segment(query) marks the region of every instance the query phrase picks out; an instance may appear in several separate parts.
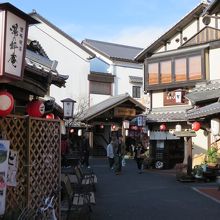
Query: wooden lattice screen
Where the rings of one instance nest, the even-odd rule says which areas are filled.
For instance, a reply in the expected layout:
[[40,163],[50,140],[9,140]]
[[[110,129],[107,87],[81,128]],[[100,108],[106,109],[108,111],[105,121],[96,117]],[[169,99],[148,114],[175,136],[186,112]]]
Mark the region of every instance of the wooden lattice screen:
[[[4,138],[10,140],[10,148],[18,152],[18,169],[16,178],[17,182],[17,187],[8,187],[6,195],[6,211],[28,207],[35,210],[40,206],[43,198],[51,193],[51,192],[56,191],[60,188],[60,124],[59,120],[50,120],[33,118],[27,117],[15,116],[0,119],[0,130]],[[56,201],[57,213],[59,217],[60,196],[58,196]]]

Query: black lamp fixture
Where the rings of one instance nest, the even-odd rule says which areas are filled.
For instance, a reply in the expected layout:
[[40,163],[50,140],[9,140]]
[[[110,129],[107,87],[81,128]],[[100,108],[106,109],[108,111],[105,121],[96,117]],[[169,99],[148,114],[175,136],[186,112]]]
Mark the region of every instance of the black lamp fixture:
[[76,101],[70,98],[67,98],[60,101],[63,103],[64,118],[67,119],[73,118],[74,114],[74,105],[76,102]]

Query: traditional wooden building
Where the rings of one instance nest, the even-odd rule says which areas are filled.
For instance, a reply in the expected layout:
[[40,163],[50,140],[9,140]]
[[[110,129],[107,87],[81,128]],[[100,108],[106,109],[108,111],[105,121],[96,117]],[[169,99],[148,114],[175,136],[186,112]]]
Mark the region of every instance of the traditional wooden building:
[[[68,76],[59,74],[54,67],[54,62],[48,58],[46,53],[37,41],[27,41],[27,33],[24,39],[13,44],[19,43],[19,47],[13,47],[13,52],[15,59],[9,63],[4,64],[1,58],[0,68],[5,67],[0,75],[0,89],[1,91],[10,93],[14,101],[14,106],[10,114],[0,118],[0,140],[6,140],[10,142],[9,151],[9,160],[14,163],[13,170],[8,171],[8,175],[5,180],[6,194],[5,202],[6,206],[5,213],[5,217],[9,219],[17,219],[19,213],[23,208],[35,209],[39,206],[43,197],[48,195],[53,191],[59,189],[60,185],[60,138],[61,134],[60,129],[60,120],[56,116],[62,116],[62,109],[54,103],[54,100],[47,96],[51,85],[55,85],[58,87],[64,87]],[[5,34],[13,29],[13,35],[21,37],[22,34],[17,35],[17,30],[24,32],[20,27],[19,18],[27,19],[27,29],[28,25],[38,22],[9,3],[0,4],[1,12],[1,17],[3,14],[16,16],[15,20],[6,19],[12,23],[6,23]],[[27,107],[34,99],[45,105],[42,112],[39,104],[31,107],[34,113],[41,112],[41,115],[36,117],[30,117]],[[6,69],[7,65],[14,65],[12,70],[21,77],[11,77],[8,70]],[[25,46],[23,53],[25,57],[21,58],[19,52],[15,49],[19,48],[21,43]],[[60,197],[56,197],[57,217],[60,212],[59,207]],[[53,113],[56,119],[51,119],[45,118],[47,113]],[[18,63],[16,59],[22,59],[21,69],[18,69]],[[4,45],[1,37],[1,43],[7,51],[7,41]],[[1,193],[1,211],[3,207],[3,198]],[[3,97],[1,104],[5,102]]]
[[[220,21],[218,13],[215,17],[210,17],[210,23],[204,17],[204,11],[210,5],[201,3],[191,11],[171,28],[147,48],[140,53],[136,58],[137,61],[144,62],[144,90],[150,94],[151,100],[151,105],[149,113],[147,116],[147,122],[151,131],[150,139],[155,149],[161,151],[160,158],[171,157],[177,154],[177,150],[173,150],[174,143],[181,149],[183,161],[184,146],[186,146],[186,142],[179,140],[179,144],[175,139],[169,135],[177,129],[188,130],[192,129],[191,125],[195,120],[188,120],[193,110],[188,110],[193,108],[191,96],[196,93],[198,83],[205,83],[209,84],[209,80],[215,80],[219,79],[219,65],[220,37],[219,32]],[[207,151],[210,142],[209,137],[205,134],[203,129],[196,130],[196,137],[192,137],[193,148],[192,155]],[[199,98],[205,99],[205,93],[200,92]],[[212,83],[208,88],[213,87]],[[197,109],[193,112],[197,114]],[[203,100],[198,100],[199,103]]]
[[127,93],[116,96],[111,97],[89,108],[85,113],[83,117],[85,122],[92,127],[90,135],[91,144],[92,146],[94,155],[106,155],[106,147],[109,143],[113,135],[117,136],[121,135],[125,137],[125,130],[123,126],[123,121],[127,120],[131,120],[137,116],[145,111],[145,107],[139,102],[134,99]]

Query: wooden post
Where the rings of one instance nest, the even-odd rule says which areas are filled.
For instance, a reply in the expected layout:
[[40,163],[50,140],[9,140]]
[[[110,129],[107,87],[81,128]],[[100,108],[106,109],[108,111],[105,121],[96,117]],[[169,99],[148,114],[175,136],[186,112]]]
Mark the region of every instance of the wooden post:
[[192,172],[192,137],[187,137],[187,146],[188,144],[187,151],[187,175],[188,175],[190,176]]

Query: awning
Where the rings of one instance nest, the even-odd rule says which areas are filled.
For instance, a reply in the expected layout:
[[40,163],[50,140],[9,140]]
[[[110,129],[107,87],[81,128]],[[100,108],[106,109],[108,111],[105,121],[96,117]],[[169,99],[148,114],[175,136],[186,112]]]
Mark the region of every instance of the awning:
[[220,113],[220,102],[216,102],[214,103],[213,103],[209,105],[207,105],[203,107],[192,109],[187,111],[187,116],[186,114],[187,119],[192,119],[201,118],[212,115]]

